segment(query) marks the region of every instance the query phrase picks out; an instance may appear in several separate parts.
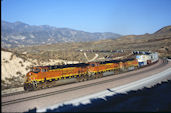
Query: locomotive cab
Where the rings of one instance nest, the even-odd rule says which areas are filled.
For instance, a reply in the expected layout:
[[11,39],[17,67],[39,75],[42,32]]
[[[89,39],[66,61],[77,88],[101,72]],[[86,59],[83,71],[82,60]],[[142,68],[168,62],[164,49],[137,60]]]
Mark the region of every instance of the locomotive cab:
[[32,67],[30,71],[30,72],[27,73],[25,78],[25,82],[30,83],[28,82],[36,81],[38,76],[42,75],[43,74],[45,73],[43,72],[48,72],[48,67]]
[[49,71],[48,67],[40,67],[40,71],[43,72],[48,72]]
[[95,62],[90,62],[88,68],[88,72],[90,75],[95,74],[98,70],[99,63]]
[[38,67],[33,67],[32,69],[31,67],[31,72],[35,73],[39,73],[40,72],[40,68]]
[[37,81],[39,77],[42,73],[40,73],[46,71],[40,67],[32,67],[28,73],[26,74],[24,84],[24,90],[34,89],[32,88],[36,86],[37,88]]
[[32,67],[30,71],[26,74],[24,84],[24,90],[31,90],[35,88],[37,88],[39,81],[45,78],[46,78],[46,74],[48,73],[45,73],[49,71],[48,67],[40,66],[37,67]]

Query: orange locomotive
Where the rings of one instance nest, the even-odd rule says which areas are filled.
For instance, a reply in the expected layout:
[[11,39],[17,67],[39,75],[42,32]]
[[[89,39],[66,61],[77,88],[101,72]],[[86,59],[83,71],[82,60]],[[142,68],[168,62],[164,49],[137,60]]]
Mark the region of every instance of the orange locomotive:
[[31,71],[26,74],[26,79],[24,83],[24,90],[33,90],[41,88],[50,87],[55,86],[57,81],[62,80],[60,79],[64,80],[68,79],[68,80],[73,78],[77,80],[77,81],[81,81],[98,78],[103,77],[104,73],[109,71],[113,71],[115,75],[122,71],[129,70],[130,70],[130,67],[136,68],[138,67],[138,63],[136,59],[127,59],[125,60],[116,60],[101,62],[80,63],[78,64],[59,65],[49,66],[41,66],[33,67]]
[[64,79],[76,77],[79,78],[80,76],[87,75],[87,66],[88,64],[81,63],[79,64],[62,65],[48,66],[41,66],[33,67],[31,71],[26,74],[26,80],[24,84],[24,89],[27,90],[33,90],[39,88],[43,88],[51,85],[48,84],[54,85],[54,81],[57,81],[61,79]]

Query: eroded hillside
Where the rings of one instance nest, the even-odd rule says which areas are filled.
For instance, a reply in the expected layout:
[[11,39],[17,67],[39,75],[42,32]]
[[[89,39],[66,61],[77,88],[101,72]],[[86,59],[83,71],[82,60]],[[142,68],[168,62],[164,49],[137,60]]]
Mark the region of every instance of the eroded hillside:
[[78,61],[68,61],[57,59],[56,60],[52,59],[48,59],[48,61],[41,61],[41,63],[38,59],[34,59],[30,58],[28,54],[27,53],[23,54],[19,54],[14,52],[3,49],[1,49],[1,83],[2,89],[4,89],[9,88],[22,86],[24,81],[24,78],[27,72],[31,70],[29,69],[33,66],[48,65],[59,65],[63,64],[78,63]]

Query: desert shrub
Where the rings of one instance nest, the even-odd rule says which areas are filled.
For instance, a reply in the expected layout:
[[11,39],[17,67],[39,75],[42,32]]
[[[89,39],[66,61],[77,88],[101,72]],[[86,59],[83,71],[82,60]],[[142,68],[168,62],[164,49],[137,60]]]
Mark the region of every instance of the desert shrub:
[[7,77],[4,79],[10,82],[14,80],[13,79],[12,77],[8,77],[7,79]]
[[14,55],[13,53],[10,58],[10,60],[12,60]]
[[7,60],[4,61],[5,63],[9,63],[9,61]]
[[25,60],[27,59],[23,59],[23,62],[27,61]]
[[5,84],[5,80],[1,80],[1,83],[4,84]]
[[19,71],[16,72],[17,75],[21,75],[21,72]]
[[21,78],[24,78],[25,76],[25,74],[23,74],[22,73]]
[[[14,76],[10,77],[5,77],[5,80],[1,80],[2,84],[1,82],[1,86],[2,90],[7,89],[13,88],[22,87],[23,85],[23,81],[21,77],[24,75],[21,75],[17,77]],[[18,74],[20,73],[19,71]]]
[[26,71],[30,69],[28,68],[27,66],[25,69]]

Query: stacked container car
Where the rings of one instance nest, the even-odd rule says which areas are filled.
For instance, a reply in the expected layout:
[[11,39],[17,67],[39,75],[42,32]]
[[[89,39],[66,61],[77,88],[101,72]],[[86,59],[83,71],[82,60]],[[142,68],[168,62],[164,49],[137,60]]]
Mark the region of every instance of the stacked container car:
[[156,51],[155,53],[145,52],[145,54],[139,55],[136,56],[136,58],[138,61],[140,67],[151,64],[157,62],[159,58],[158,59],[158,54]]
[[156,51],[155,53],[151,53],[150,55],[152,59],[151,61],[152,63],[157,62],[159,58],[158,57],[158,53]]
[[140,67],[143,66],[144,66],[151,63],[151,56],[149,55],[137,55],[136,58],[138,61]]

